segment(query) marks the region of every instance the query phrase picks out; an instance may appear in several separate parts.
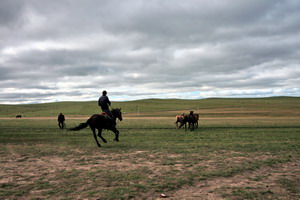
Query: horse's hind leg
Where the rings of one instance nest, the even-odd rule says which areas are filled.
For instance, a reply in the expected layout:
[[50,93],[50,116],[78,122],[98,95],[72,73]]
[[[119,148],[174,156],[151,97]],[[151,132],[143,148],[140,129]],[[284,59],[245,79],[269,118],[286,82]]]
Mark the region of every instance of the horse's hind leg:
[[92,129],[95,140],[99,148],[100,146],[101,148],[101,146],[97,139],[96,132],[95,128],[90,127],[92,128],[90,129]]
[[104,143],[108,143],[107,142],[105,138],[103,138],[102,133],[102,129],[98,129],[98,136],[101,138]]

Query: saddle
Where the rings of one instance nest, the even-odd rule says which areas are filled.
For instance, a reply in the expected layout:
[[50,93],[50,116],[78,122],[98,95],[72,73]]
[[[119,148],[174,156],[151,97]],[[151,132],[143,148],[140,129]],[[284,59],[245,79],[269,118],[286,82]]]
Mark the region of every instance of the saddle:
[[101,115],[103,115],[107,121],[108,124],[106,125],[111,126],[116,126],[116,122],[106,113],[105,112],[101,112]]
[[103,112],[102,112],[99,114],[105,117],[106,118],[104,119],[111,120],[111,118],[107,113]]

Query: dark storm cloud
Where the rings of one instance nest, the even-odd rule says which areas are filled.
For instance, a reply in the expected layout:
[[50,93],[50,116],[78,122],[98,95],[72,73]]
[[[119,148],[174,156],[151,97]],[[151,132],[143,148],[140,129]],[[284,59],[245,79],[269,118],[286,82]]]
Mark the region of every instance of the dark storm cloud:
[[6,27],[3,27],[1,28],[10,27],[10,25],[14,25],[14,24],[18,23],[19,17],[19,13],[21,13],[23,8],[23,4],[22,1],[15,1],[7,0],[3,0],[2,2],[1,0],[0,13],[0,23]]
[[132,0],[120,1],[114,0],[58,1],[30,0],[26,1],[3,0],[0,6],[0,75],[1,103],[21,103],[78,100],[96,100],[103,89],[107,89],[113,100],[122,100],[146,98],[196,98],[232,96],[267,96],[284,95],[299,96],[300,80],[299,60],[300,4],[298,0],[286,0],[223,1],[211,0],[168,1],[152,0],[148,1]]

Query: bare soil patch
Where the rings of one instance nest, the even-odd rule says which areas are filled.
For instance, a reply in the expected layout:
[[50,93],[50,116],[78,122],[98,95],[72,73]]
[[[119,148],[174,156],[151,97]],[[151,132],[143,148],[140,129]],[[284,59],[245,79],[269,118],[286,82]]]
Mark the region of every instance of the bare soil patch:
[[[263,167],[257,170],[236,175],[232,177],[224,178],[217,178],[209,180],[204,180],[200,182],[195,186],[189,187],[185,187],[181,189],[170,195],[169,199],[186,199],[193,200],[206,199],[210,200],[221,199],[244,199],[241,197],[237,196],[232,192],[235,190],[251,189],[254,192],[268,192],[274,196],[279,197],[278,199],[284,199],[288,200],[295,199],[295,200],[300,198],[300,194],[293,194],[285,188],[280,185],[279,180],[282,178],[295,181],[297,182],[298,187],[300,187],[300,161],[297,160],[292,162],[283,164],[279,164],[273,167]],[[272,196],[269,197],[272,199]]]
[[[253,159],[262,160],[272,158],[272,155],[254,155],[250,157],[237,156],[239,152],[222,152],[226,159],[221,162],[217,161],[222,157],[211,159],[208,157],[203,157],[191,164],[187,162],[183,162],[183,158],[180,155],[174,154],[151,153],[147,151],[133,151],[129,153],[117,154],[101,154],[101,152],[88,156],[79,150],[74,150],[74,155],[62,156],[44,156],[36,157],[28,155],[22,155],[13,151],[13,146],[8,147],[10,154],[1,158],[0,173],[0,183],[4,185],[17,184],[16,189],[22,189],[36,184],[41,180],[59,185],[64,183],[54,179],[61,172],[65,173],[75,171],[81,172],[85,174],[97,172],[97,170],[113,170],[119,173],[136,170],[144,169],[148,171],[145,175],[148,180],[157,179],[172,170],[177,172],[178,176],[188,170],[192,170],[196,167],[200,167],[208,172],[215,170],[221,167],[222,163],[230,163],[231,167],[242,165],[242,163]],[[229,199],[240,199],[232,193],[238,189],[249,188],[255,192],[261,192],[269,191],[273,196],[284,197],[282,199],[292,199],[298,197],[297,194],[293,194],[278,183],[281,178],[300,181],[300,163],[298,160],[289,163],[279,164],[274,167],[262,167],[257,170],[244,172],[231,177],[226,177],[210,178],[199,182],[191,186],[185,186],[181,189],[173,193],[168,194],[163,198],[170,199],[225,199],[224,195],[229,195]],[[21,199],[27,199],[43,197],[44,188],[32,188],[29,194]],[[85,180],[85,184],[78,187],[79,193],[70,197],[77,199],[84,198],[78,194],[82,191],[86,191],[88,187],[93,187],[93,182],[88,180],[86,177],[81,177]],[[154,192],[149,192],[142,195],[136,199],[160,199],[159,193]],[[107,184],[100,182],[97,190],[108,188]],[[165,163],[165,157],[173,159],[173,163]],[[229,155],[237,155],[229,159]],[[197,154],[192,156],[197,158]],[[78,178],[83,175],[78,174]],[[143,182],[138,183],[143,185]]]

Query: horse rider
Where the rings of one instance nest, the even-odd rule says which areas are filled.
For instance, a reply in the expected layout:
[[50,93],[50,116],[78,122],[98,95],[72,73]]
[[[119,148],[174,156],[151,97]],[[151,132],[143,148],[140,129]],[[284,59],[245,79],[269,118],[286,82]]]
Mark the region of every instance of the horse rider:
[[105,90],[102,92],[102,96],[101,96],[98,101],[98,105],[101,107],[102,111],[106,113],[112,120],[113,118],[114,117],[109,108],[109,107],[111,104],[111,103],[107,95],[107,93]]
[[65,118],[63,114],[61,112],[58,117],[58,125],[60,129],[64,129],[65,125],[64,120],[65,122]]

